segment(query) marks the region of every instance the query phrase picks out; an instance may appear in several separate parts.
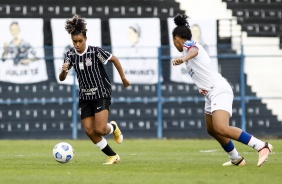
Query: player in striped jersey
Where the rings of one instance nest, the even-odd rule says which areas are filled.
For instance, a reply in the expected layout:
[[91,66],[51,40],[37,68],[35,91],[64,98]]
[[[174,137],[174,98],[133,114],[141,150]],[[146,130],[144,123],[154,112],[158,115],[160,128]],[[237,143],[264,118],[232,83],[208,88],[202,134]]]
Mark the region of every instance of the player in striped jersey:
[[233,91],[230,85],[222,76],[222,75],[213,69],[211,61],[205,49],[198,43],[192,40],[191,41],[192,36],[188,21],[187,20],[187,16],[178,14],[174,19],[175,24],[177,25],[172,32],[174,45],[179,52],[183,52],[184,57],[174,59],[172,62],[173,65],[185,64],[189,74],[201,93],[205,96],[205,115],[207,132],[219,142],[224,150],[228,153],[230,159],[231,160],[223,164],[224,166],[235,165],[245,165],[246,163],[243,157],[241,157],[231,141],[231,139],[238,141],[255,149],[259,152],[259,157],[257,166],[261,166],[266,160],[273,147],[268,143],[260,140],[246,132],[236,127],[229,126],[229,119],[232,114]]
[[85,19],[77,15],[75,15],[66,21],[65,26],[66,31],[70,34],[74,46],[75,47],[66,52],[59,79],[62,81],[67,77],[68,70],[72,67],[74,68],[77,74],[77,78],[79,83],[79,105],[81,113],[81,118],[84,129],[87,135],[96,146],[110,158],[103,164],[112,164],[120,161],[119,155],[112,150],[104,136],[113,133],[115,141],[120,144],[123,140],[123,136],[116,122],[112,121],[108,123],[109,108],[111,104],[111,84],[103,65],[107,64],[110,60],[113,63],[119,73],[124,86],[124,87],[128,87],[130,84],[126,78],[121,65],[117,57],[99,47],[89,46],[86,43],[87,39],[86,32],[87,32]]

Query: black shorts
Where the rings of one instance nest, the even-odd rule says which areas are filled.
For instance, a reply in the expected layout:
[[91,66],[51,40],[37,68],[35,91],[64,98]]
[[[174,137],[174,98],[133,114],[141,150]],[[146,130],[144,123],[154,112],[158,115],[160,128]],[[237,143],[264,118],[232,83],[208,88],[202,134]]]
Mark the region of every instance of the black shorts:
[[104,98],[97,101],[91,100],[79,100],[79,104],[81,119],[85,119],[83,118],[94,116],[96,112],[97,113],[103,110],[107,109],[109,111],[111,103],[111,98]]

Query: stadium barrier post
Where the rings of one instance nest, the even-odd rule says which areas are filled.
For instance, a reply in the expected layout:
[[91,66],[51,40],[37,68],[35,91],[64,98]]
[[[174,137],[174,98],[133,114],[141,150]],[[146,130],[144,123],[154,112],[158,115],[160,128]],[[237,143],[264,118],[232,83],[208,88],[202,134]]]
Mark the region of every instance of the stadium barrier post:
[[245,108],[246,110],[245,91],[245,80],[244,63],[245,59],[244,52],[244,48],[242,44],[241,45],[240,65],[240,79],[241,95],[241,112],[242,110],[241,117],[241,129],[244,131],[246,131],[246,112]]
[[158,99],[157,103],[158,107],[158,113],[157,117],[158,119],[157,136],[160,140],[161,139],[163,135],[162,122],[162,90],[161,86],[162,78],[162,51],[161,53],[162,48],[160,46],[158,49],[158,76],[157,91]]
[[72,125],[73,123],[72,132],[72,139],[76,140],[77,138],[77,122],[78,124],[77,119],[77,99],[76,82],[76,74],[74,70],[73,79],[74,83],[73,81],[72,92],[72,108],[73,106],[72,115]]

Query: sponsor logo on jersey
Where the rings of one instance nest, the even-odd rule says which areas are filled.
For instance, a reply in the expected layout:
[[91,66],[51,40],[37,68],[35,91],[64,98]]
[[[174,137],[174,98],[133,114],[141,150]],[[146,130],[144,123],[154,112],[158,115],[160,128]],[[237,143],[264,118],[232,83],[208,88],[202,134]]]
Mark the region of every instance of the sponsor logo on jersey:
[[87,89],[81,89],[81,92],[85,94],[86,95],[95,95],[97,90],[97,87],[93,88]]
[[97,56],[99,60],[103,63],[107,60],[100,54],[102,53],[98,53]]

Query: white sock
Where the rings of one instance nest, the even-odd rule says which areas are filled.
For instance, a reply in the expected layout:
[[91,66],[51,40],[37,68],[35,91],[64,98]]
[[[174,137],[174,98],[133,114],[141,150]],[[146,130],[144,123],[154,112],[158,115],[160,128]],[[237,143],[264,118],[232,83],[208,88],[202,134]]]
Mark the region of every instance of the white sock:
[[257,150],[261,149],[265,144],[265,143],[258,139],[253,136],[252,136],[248,144],[250,146]]
[[236,149],[235,147],[231,152],[228,152],[229,157],[233,162],[233,160],[236,161],[239,157],[240,159],[240,156],[237,150]]
[[110,130],[109,134],[112,134],[114,130],[113,126],[109,123],[107,123],[107,126],[110,127],[111,130]]
[[102,139],[100,142],[96,143],[96,145],[100,150],[104,149],[107,145],[107,141],[103,136]]

